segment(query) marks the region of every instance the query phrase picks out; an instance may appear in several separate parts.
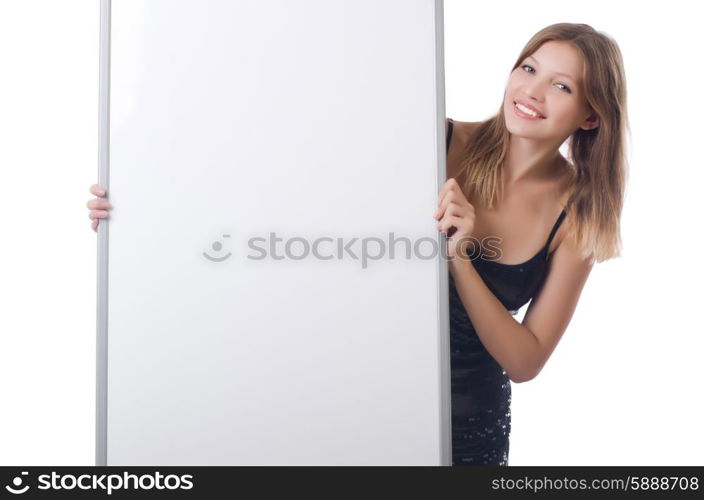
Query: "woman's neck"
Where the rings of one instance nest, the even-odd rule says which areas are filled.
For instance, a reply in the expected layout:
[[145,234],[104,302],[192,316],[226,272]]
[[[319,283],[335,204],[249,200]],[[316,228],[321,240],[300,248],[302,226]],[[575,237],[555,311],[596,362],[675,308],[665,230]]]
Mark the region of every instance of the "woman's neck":
[[506,161],[504,165],[504,184],[509,188],[516,183],[528,180],[554,180],[563,165],[564,159],[559,151],[560,143],[527,139],[511,135],[509,141],[509,147]]

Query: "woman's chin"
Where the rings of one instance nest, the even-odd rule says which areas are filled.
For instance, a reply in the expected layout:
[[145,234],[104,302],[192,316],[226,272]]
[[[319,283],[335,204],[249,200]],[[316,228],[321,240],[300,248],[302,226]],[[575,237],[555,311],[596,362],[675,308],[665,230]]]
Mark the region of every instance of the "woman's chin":
[[535,123],[524,120],[515,119],[515,117],[511,117],[505,120],[505,124],[506,128],[511,135],[529,139],[545,139],[545,130],[536,130]]
[[506,121],[506,127],[508,131],[511,135],[528,138],[534,138],[536,135],[535,131],[528,127],[527,127],[520,123],[513,123],[510,121]]

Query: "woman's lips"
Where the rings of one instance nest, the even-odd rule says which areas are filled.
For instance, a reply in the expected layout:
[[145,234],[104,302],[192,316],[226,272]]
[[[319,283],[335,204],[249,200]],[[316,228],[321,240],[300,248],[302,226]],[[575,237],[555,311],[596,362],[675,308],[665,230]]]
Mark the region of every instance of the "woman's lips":
[[539,116],[535,117],[531,115],[527,114],[523,112],[519,109],[518,108],[515,102],[514,103],[513,108],[516,115],[522,118],[529,120],[540,120],[545,119],[545,117]]

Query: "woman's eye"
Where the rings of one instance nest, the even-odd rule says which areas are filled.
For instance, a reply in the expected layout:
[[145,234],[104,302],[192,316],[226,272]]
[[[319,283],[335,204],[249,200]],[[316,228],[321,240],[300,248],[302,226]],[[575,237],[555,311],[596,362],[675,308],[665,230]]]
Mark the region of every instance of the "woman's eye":
[[[558,86],[559,84],[562,88],[560,89],[563,90],[567,92],[567,93],[571,93],[571,89],[565,85],[561,83],[557,83]],[[534,68],[529,65],[525,64],[521,66],[522,69],[529,68],[530,68],[530,71],[525,70],[530,73],[534,73]]]
[[561,83],[557,83],[557,85],[559,85],[563,87],[562,90],[564,90],[568,93],[571,93],[571,89],[565,85]]

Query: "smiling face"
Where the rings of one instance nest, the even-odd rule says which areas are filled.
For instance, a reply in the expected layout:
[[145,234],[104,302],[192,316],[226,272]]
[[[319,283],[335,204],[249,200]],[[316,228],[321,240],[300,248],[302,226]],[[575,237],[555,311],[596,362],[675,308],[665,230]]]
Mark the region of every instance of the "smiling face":
[[598,119],[590,109],[584,96],[582,76],[584,63],[582,55],[574,46],[567,42],[551,40],[543,44],[534,53],[523,60],[511,73],[505,92],[503,109],[506,126],[511,134],[530,139],[563,141],[579,128],[590,129],[598,127]]

